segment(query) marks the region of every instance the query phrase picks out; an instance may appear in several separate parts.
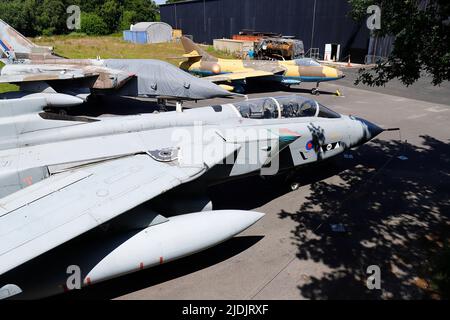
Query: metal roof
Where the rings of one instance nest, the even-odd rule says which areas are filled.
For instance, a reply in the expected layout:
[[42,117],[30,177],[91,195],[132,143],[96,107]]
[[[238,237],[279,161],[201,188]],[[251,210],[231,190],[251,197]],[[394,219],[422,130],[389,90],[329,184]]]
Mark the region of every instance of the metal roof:
[[172,28],[169,24],[162,22],[140,22],[134,25],[133,26],[133,31],[147,31],[151,26],[156,25],[164,25],[172,29]]

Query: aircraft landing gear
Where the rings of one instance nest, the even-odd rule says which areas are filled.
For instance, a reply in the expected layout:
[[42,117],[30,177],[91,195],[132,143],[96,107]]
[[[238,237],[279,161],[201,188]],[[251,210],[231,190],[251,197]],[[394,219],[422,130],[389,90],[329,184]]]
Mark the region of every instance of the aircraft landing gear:
[[154,112],[160,113],[158,112],[166,112],[167,110],[167,99],[161,98],[157,98],[157,104],[158,110]]
[[319,94],[320,96],[319,85],[321,83],[317,82],[316,87],[311,90],[311,94],[314,95],[318,96]]

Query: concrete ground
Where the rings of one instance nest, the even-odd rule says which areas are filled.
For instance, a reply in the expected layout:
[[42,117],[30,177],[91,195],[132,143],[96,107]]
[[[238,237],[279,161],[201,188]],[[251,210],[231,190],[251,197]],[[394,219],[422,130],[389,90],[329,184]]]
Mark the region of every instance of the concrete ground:
[[[288,185],[282,181],[269,181],[256,178],[220,186],[211,191],[216,208],[230,208],[251,209],[267,213],[261,221],[233,239],[206,251],[171,263],[96,285],[71,296],[83,299],[265,299],[308,299],[421,298],[430,296],[430,291],[423,289],[429,281],[428,262],[433,253],[440,249],[445,233],[450,227],[450,128],[450,91],[439,93],[447,97],[447,105],[424,101],[427,95],[417,97],[418,92],[410,93],[416,100],[406,98],[403,89],[399,89],[399,96],[358,89],[345,82],[321,84],[322,93],[316,100],[340,113],[356,115],[385,127],[401,127],[401,132],[384,132],[376,140],[323,165],[306,168],[298,173],[298,180],[302,185],[298,191],[290,191]],[[378,265],[381,271],[381,290],[368,290],[366,286],[367,266]],[[290,91],[308,95],[311,86],[303,85]],[[287,92],[254,94],[250,96],[281,95]],[[342,227],[343,232],[334,232],[332,225]],[[332,95],[339,88],[345,97]],[[213,103],[231,101],[226,99],[218,99]],[[212,102],[202,102],[196,105],[207,105]]]

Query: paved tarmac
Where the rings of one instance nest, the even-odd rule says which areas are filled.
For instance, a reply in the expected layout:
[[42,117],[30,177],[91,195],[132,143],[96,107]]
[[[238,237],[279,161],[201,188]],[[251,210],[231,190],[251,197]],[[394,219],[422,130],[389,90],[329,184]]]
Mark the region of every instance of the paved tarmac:
[[[404,85],[398,80],[391,80],[386,86],[378,87],[371,87],[361,84],[356,87],[357,88],[374,92],[383,93],[412,99],[441,104],[450,104],[450,81],[444,82],[438,86],[434,86],[432,83],[432,78],[428,76],[424,76],[415,83],[408,87]],[[354,83],[358,75],[358,69],[352,68],[346,68],[342,70],[346,73],[346,77],[338,82],[340,86],[350,87],[354,87]]]
[[[269,181],[256,178],[230,183],[211,190],[216,208],[254,209],[267,214],[261,221],[233,239],[206,251],[171,263],[99,284],[68,296],[83,299],[284,299],[356,299],[421,298],[430,296],[429,292],[420,288],[421,279],[428,280],[427,263],[434,252],[438,250],[450,227],[450,128],[450,103],[428,102],[411,94],[416,100],[406,98],[401,89],[399,96],[385,94],[354,88],[347,83],[321,84],[322,93],[316,100],[338,112],[360,116],[383,127],[401,127],[401,132],[385,132],[372,142],[322,165],[305,168],[298,173],[298,180],[303,185],[296,191],[290,191],[289,185],[283,181]],[[381,273],[381,290],[369,290],[366,285],[367,268],[372,265],[380,266]],[[309,95],[311,86],[303,85],[291,92]],[[252,94],[251,96],[282,95],[286,92]],[[345,97],[334,96],[335,89],[341,89]],[[231,101],[226,99],[216,99],[213,103]],[[211,102],[200,102],[197,106],[211,104]]]

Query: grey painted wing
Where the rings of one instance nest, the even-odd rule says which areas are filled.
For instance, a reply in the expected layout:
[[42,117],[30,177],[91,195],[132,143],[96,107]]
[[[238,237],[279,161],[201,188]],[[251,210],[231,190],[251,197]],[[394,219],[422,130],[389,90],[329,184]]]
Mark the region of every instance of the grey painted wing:
[[68,72],[63,74],[57,73],[53,73],[47,72],[49,73],[32,74],[28,75],[24,74],[8,75],[0,75],[0,83],[14,83],[35,82],[46,81],[65,80],[82,79],[97,78],[98,74],[84,74],[77,72]]
[[0,199],[0,275],[88,231],[178,185],[194,179],[205,170],[204,166],[192,167],[182,167],[153,160],[150,156],[145,154],[127,157],[90,166],[53,176],[25,189]]

